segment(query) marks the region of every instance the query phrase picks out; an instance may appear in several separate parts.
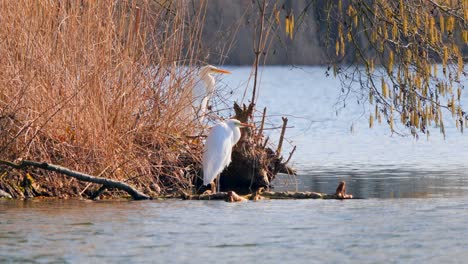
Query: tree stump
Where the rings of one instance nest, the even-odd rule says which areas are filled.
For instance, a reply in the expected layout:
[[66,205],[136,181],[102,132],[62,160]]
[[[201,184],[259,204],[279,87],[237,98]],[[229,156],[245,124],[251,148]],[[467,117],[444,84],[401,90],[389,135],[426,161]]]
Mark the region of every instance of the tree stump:
[[[220,179],[220,183],[221,191],[234,191],[241,194],[253,193],[261,187],[269,189],[270,183],[274,178],[278,172],[285,172],[281,168],[286,167],[282,162],[282,158],[277,155],[274,151],[268,148],[263,145],[263,134],[256,134],[252,128],[243,128],[241,131],[241,137],[239,141],[234,147],[232,151],[232,161],[229,167],[222,172]],[[235,118],[242,122],[247,123],[252,117],[254,109],[253,103],[248,106],[244,105],[242,107],[235,103],[234,106],[235,114]]]

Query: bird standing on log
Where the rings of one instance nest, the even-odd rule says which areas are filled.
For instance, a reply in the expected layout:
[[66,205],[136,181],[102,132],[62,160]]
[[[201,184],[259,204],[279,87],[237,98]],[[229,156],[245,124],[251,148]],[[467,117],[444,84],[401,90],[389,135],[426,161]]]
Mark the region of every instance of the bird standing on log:
[[197,117],[200,123],[202,123],[208,106],[209,101],[213,95],[215,90],[215,78],[210,74],[217,73],[226,74],[230,74],[231,72],[216,67],[211,65],[208,65],[201,68],[199,73],[198,78],[193,88],[192,94],[193,100],[192,106]]
[[203,184],[206,185],[211,184],[211,188],[212,192],[216,191],[214,181],[216,177],[217,191],[220,192],[220,184],[219,177],[221,173],[231,162],[232,147],[238,142],[241,137],[240,127],[251,127],[251,125],[243,123],[236,119],[229,119],[229,120],[220,122],[213,126],[206,140],[203,156]]

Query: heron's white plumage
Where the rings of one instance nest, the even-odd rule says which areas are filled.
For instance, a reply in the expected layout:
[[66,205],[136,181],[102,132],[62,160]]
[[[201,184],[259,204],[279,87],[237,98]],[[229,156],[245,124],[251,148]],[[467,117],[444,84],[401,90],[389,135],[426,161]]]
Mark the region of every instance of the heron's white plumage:
[[235,119],[231,119],[226,121],[220,122],[213,126],[206,140],[203,156],[203,184],[206,185],[210,184],[231,162],[232,147],[238,142],[241,136],[240,128],[241,122]]
[[215,90],[215,78],[210,74],[215,73],[229,73],[229,71],[219,69],[211,65],[208,65],[201,68],[199,72],[198,76],[195,82],[192,92],[193,103],[192,104],[194,111],[200,122],[202,122],[208,106],[209,101],[213,95]]

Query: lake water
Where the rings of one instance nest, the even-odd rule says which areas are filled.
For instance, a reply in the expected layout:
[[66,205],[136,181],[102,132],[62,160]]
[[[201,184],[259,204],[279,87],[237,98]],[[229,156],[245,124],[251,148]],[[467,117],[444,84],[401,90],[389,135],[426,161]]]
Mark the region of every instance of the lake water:
[[[385,125],[368,128],[368,116],[369,106],[365,103],[358,104],[351,98],[344,109],[334,104],[338,101],[339,82],[331,78],[325,78],[324,68],[314,67],[295,68],[283,67],[268,67],[263,70],[258,109],[268,106],[268,127],[281,125],[281,114],[289,117],[285,157],[294,145],[298,145],[291,164],[298,169],[298,178],[281,175],[274,183],[277,190],[308,190],[332,193],[341,179],[348,183],[348,192],[365,199],[340,201],[330,200],[264,201],[232,204],[219,201],[98,201],[0,201],[0,263],[199,263],[203,261],[227,263],[296,263],[301,262],[324,263],[352,262],[365,263],[438,263],[443,262],[464,263],[468,257],[468,179],[467,164],[468,137],[456,131],[448,115],[445,119],[447,134],[445,141],[434,127],[429,141],[424,137],[417,139],[392,135]],[[231,68],[233,74],[225,77],[220,83],[220,93],[226,95],[233,91],[232,99],[240,99],[251,68]],[[279,132],[271,130],[270,135],[273,141],[277,138]],[[215,106],[220,108],[227,103],[218,101]]]

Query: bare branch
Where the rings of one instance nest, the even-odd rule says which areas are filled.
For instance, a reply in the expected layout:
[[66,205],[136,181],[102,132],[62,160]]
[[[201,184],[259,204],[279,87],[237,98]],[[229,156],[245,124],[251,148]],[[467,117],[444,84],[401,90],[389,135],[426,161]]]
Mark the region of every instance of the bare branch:
[[23,160],[18,163],[14,163],[7,161],[0,160],[0,164],[6,165],[13,168],[17,169],[24,170],[28,167],[33,167],[56,172],[60,173],[73,178],[77,179],[81,181],[90,182],[103,185],[103,187],[110,188],[115,188],[126,192],[131,195],[133,199],[138,200],[145,200],[150,199],[150,197],[140,192],[134,188],[129,185],[122,182],[110,179],[102,178],[93,176],[83,173],[71,170],[67,168],[56,165],[43,162],[38,162],[26,160]]

